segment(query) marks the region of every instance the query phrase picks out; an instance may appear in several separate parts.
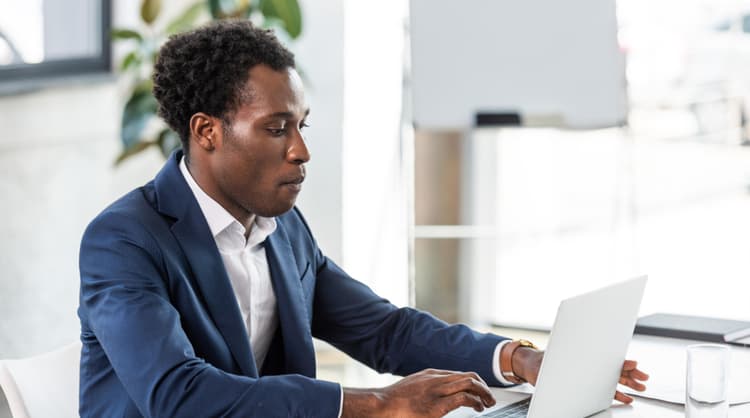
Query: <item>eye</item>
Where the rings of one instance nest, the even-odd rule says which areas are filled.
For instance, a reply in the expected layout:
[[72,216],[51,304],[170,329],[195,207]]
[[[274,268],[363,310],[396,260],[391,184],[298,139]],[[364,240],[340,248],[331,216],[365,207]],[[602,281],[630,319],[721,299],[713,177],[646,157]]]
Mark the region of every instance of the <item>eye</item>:
[[278,137],[282,136],[286,133],[286,129],[284,128],[267,128],[267,131],[273,136]]
[[302,129],[306,128],[310,126],[306,121],[302,121],[300,125],[300,129]]

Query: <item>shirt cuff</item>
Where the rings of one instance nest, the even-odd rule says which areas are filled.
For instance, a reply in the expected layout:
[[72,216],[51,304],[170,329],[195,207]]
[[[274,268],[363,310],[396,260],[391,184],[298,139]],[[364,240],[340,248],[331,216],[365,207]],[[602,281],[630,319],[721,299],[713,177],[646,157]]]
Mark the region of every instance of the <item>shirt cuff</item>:
[[338,418],[341,418],[343,410],[343,400],[344,396],[343,387],[342,385],[338,385],[340,386],[340,395],[341,393],[340,399],[340,403],[338,415]]
[[507,344],[511,342],[511,340],[505,340],[498,343],[494,351],[492,363],[493,372],[495,377],[502,385],[507,386],[514,385],[514,383],[507,380],[503,376],[500,364],[500,354],[503,347]]

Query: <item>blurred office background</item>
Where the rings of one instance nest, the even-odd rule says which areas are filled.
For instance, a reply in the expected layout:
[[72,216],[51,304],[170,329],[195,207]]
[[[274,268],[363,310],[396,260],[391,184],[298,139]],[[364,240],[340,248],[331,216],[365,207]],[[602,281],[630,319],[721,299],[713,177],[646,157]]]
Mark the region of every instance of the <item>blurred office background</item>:
[[[750,102],[750,1],[617,0],[618,45],[625,58],[629,110],[626,126],[603,129],[575,130],[528,128],[476,129],[466,132],[415,132],[415,231],[416,303],[453,320],[550,329],[560,299],[640,273],[651,276],[640,313],[667,312],[749,320],[750,263],[746,254],[750,238],[750,155],[748,122]],[[525,22],[541,32],[546,28],[537,21]]]
[[[750,146],[750,0],[618,0],[618,45],[625,57],[629,111],[626,126],[602,129],[510,128],[431,131],[411,129],[409,99],[408,1],[300,0],[304,23],[302,36],[290,44],[307,79],[311,113],[308,140],[313,155],[300,203],[324,251],[357,278],[400,306],[413,303],[447,320],[549,329],[560,298],[639,273],[651,276],[641,314],[660,311],[750,320]],[[116,72],[69,74],[29,82],[3,71],[15,65],[97,53],[97,1],[38,0],[23,2],[0,0],[0,191],[2,223],[0,247],[0,358],[24,357],[51,350],[77,338],[78,246],[85,225],[112,200],[151,179],[164,161],[155,148],[113,166],[121,148],[118,128],[129,82]],[[139,26],[140,0],[112,0],[112,27]],[[158,22],[165,22],[195,2],[190,0],[165,0]],[[118,63],[125,52],[115,44],[112,61]]]

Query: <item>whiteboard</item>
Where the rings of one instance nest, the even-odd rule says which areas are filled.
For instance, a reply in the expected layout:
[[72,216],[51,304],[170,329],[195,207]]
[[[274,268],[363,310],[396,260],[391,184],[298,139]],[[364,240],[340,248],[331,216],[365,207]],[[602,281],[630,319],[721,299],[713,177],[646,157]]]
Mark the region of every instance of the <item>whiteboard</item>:
[[417,128],[436,129],[460,129],[474,126],[476,113],[504,113],[521,115],[521,125],[578,128],[597,128],[623,125],[626,118],[627,108],[624,55],[618,46],[615,0],[410,0],[411,80],[414,124]]

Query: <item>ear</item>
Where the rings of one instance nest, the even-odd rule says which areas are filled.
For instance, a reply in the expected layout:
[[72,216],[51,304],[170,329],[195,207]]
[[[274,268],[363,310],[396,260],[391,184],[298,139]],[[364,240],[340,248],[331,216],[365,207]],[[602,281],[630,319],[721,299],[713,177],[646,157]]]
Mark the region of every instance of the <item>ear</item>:
[[220,119],[201,112],[193,114],[189,122],[191,138],[191,142],[198,147],[209,152],[213,151],[217,145],[221,141],[222,129],[221,121]]

